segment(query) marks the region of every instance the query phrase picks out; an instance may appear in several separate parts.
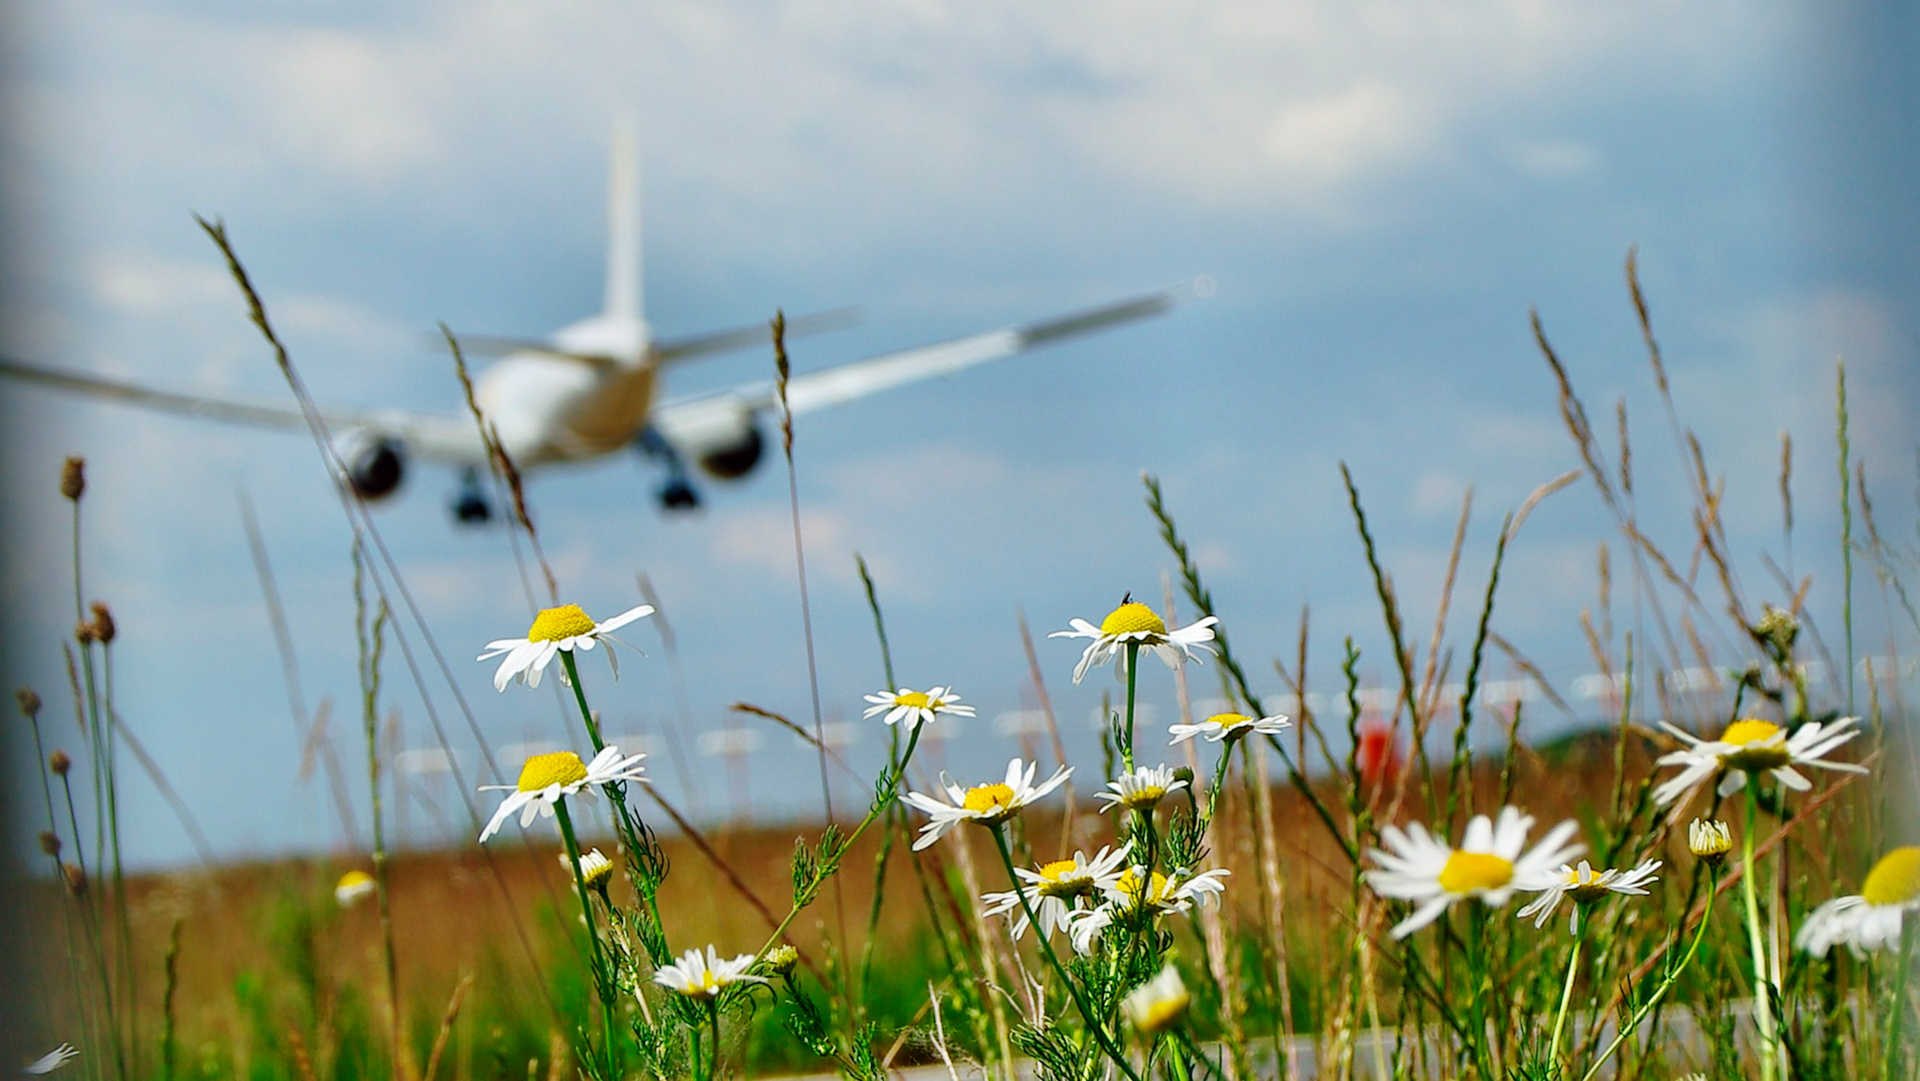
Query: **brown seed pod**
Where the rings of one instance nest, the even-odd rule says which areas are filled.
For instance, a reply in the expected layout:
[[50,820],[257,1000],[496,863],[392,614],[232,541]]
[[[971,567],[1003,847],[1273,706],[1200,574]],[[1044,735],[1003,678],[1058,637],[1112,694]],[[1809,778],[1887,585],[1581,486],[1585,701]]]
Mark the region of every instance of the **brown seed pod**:
[[59,837],[51,831],[41,831],[38,836],[40,847],[46,855],[58,857],[62,846]]
[[60,480],[60,492],[67,499],[77,502],[85,491],[84,457],[67,457],[62,468]]
[[116,636],[116,626],[110,611],[104,602],[96,600],[91,605],[93,632],[96,639],[100,642],[110,644]]
[[23,686],[16,691],[16,699],[23,714],[30,718],[35,718],[40,710],[43,702],[38,695],[32,688]]
[[66,864],[63,868],[67,888],[70,894],[76,897],[84,897],[87,892],[88,885],[86,873],[79,867],[73,864]]
[[88,645],[97,639],[96,628],[90,620],[78,620],[75,626],[74,633],[76,641],[83,646]]
[[70,757],[62,750],[56,749],[48,758],[48,768],[56,775],[64,777],[70,769],[72,764]]

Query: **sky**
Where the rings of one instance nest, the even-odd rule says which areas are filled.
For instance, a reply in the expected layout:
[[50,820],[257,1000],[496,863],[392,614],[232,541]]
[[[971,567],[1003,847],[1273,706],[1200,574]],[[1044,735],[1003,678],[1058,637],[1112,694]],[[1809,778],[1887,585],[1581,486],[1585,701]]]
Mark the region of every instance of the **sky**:
[[[1142,503],[1141,472],[1158,475],[1233,642],[1266,694],[1311,610],[1309,688],[1334,688],[1342,638],[1352,636],[1369,686],[1391,678],[1382,620],[1338,471],[1350,467],[1415,638],[1427,647],[1463,496],[1473,499],[1447,641],[1459,679],[1502,515],[1579,461],[1527,320],[1536,309],[1614,462],[1616,402],[1628,414],[1638,520],[1658,543],[1688,552],[1690,489],[1623,282],[1634,246],[1680,418],[1700,438],[1751,613],[1811,575],[1808,612],[1836,652],[1842,597],[1834,373],[1846,361],[1852,456],[1864,464],[1881,533],[1914,552],[1915,208],[1910,14],[1858,14],[1824,5],[1563,5],[814,3],[612,5],[152,5],[84,2],[13,12],[4,42],[2,354],[184,391],[286,402],[287,390],[193,214],[223,218],[314,396],[325,406],[454,411],[459,393],[433,328],[536,336],[596,311],[601,295],[606,157],[616,118],[634,116],[644,159],[647,316],[668,336],[856,304],[858,326],[792,343],[797,370],[1053,314],[1208,274],[1217,292],[1166,317],[801,419],[794,449],[823,718],[852,723],[883,674],[853,554],[873,569],[901,683],[954,685],[981,712],[932,751],[960,774],[996,772],[1022,746],[995,721],[1037,703],[1019,631],[1023,616],[1076,763],[1098,770],[1093,715],[1116,686],[1105,672],[1072,686],[1076,646],[1040,637],[1134,594],[1159,604],[1173,563]],[[55,486],[64,456],[85,455],[84,592],[113,606],[115,705],[220,859],[366,846],[348,524],[311,443],[5,386],[7,681],[40,689],[49,744],[77,748],[60,645],[72,628],[71,517]],[[707,483],[701,514],[667,519],[654,508],[655,471],[621,455],[532,477],[529,497],[563,596],[604,617],[640,602],[636,574],[655,586],[677,648],[636,623],[619,683],[589,666],[589,688],[610,732],[646,734],[656,784],[699,821],[818,813],[816,766],[792,736],[727,711],[743,700],[813,724],[785,474],[775,457],[740,484]],[[447,729],[460,777],[421,774],[392,802],[402,844],[461,841],[471,828],[458,788],[498,781],[477,746],[579,745],[557,690],[493,692],[478,647],[524,630],[532,608],[505,531],[458,530],[447,513],[456,478],[422,464],[374,519],[449,671],[415,680],[391,658],[382,699],[403,749],[434,748],[429,707]],[[1535,508],[1509,550],[1492,624],[1563,693],[1594,666],[1579,623],[1591,608],[1617,658],[1633,621],[1624,551],[1594,484],[1585,478]],[[203,855],[137,762],[124,761],[123,817],[130,864],[187,865]],[[1912,649],[1914,629],[1861,562],[1853,602],[1860,657]],[[249,500],[289,618],[300,690],[296,718],[241,517]],[[25,849],[44,814],[23,725],[11,733],[13,848]],[[770,357],[751,350],[673,373],[668,397],[767,378]],[[298,735],[322,706],[354,807],[345,829]],[[1715,664],[1749,663],[1708,569],[1692,617]],[[1615,555],[1616,619],[1598,614],[1597,545]],[[1142,694],[1162,724],[1177,711],[1173,681],[1149,669]],[[1793,437],[1792,544],[1782,536],[1781,433]],[[1522,731],[1545,739],[1579,720],[1541,702]],[[867,774],[884,743],[869,721],[845,752]],[[758,746],[736,759],[712,751],[743,725]],[[1197,700],[1215,695],[1212,667],[1188,671]],[[856,806],[866,781],[841,779],[837,807]],[[1490,677],[1521,674],[1496,651]]]

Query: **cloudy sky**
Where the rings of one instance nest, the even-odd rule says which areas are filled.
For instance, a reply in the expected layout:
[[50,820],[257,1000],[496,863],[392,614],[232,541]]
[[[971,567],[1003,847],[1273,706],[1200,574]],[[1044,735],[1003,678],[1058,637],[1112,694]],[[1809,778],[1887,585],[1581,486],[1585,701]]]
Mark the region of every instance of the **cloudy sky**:
[[[13,13],[4,48],[5,355],[184,390],[286,401],[286,390],[192,214],[224,217],[312,391],[326,405],[451,411],[459,397],[432,327],[535,335],[594,312],[600,302],[606,149],[615,117],[634,115],[644,153],[648,317],[667,335],[854,303],[860,326],[794,343],[799,369],[1053,313],[1210,273],[1218,294],[1153,322],[804,419],[795,448],[826,720],[849,720],[882,677],[852,553],[875,570],[903,682],[956,684],[982,716],[941,751],[964,772],[1019,751],[993,719],[1035,703],[1019,633],[1101,616],[1126,590],[1157,599],[1171,562],[1141,504],[1140,471],[1161,475],[1236,643],[1265,687],[1311,605],[1313,686],[1331,687],[1342,635],[1356,637],[1370,681],[1388,677],[1381,621],[1336,470],[1351,465],[1414,629],[1426,640],[1463,494],[1475,501],[1450,639],[1458,673],[1500,515],[1578,461],[1526,321],[1537,307],[1613,456],[1616,401],[1629,413],[1638,508],[1650,536],[1687,554],[1689,492],[1622,282],[1624,253],[1635,244],[1678,404],[1725,488],[1725,522],[1749,602],[1784,599],[1762,557],[1814,582],[1809,606],[1836,650],[1840,609],[1833,368],[1847,359],[1855,453],[1866,462],[1882,530],[1913,546],[1914,203],[1909,194],[1916,87],[1898,48],[1916,28],[1811,6],[1459,4],[955,4],[570,5],[562,13],[509,5],[329,6],[70,4]],[[71,625],[67,508],[54,489],[63,456],[86,455],[85,590],[114,606],[116,704],[223,856],[343,844],[321,780],[299,780],[301,748],[238,505],[251,499],[288,609],[306,710],[330,700],[334,751],[358,777],[348,529],[314,449],[300,437],[229,430],[6,386],[8,681],[42,689],[53,743],[76,745],[59,644]],[[637,602],[635,573],[650,576],[679,640],[677,665],[644,623],[624,636],[650,654],[592,687],[613,731],[649,731],[662,791],[702,815],[806,813],[818,784],[777,730],[738,761],[705,753],[739,699],[812,718],[782,470],[709,489],[703,514],[668,521],[652,507],[656,474],[631,457],[536,476],[531,495],[562,593],[605,615]],[[483,641],[523,630],[530,607],[504,533],[457,531],[446,513],[455,478],[424,466],[375,519],[455,676],[424,680],[470,785],[488,780],[454,690],[493,746],[565,738],[563,704],[545,691],[496,696],[472,656]],[[1541,506],[1512,550],[1494,626],[1566,685],[1593,666],[1578,628],[1610,521],[1585,480]],[[184,829],[131,761],[125,795],[133,859],[166,864],[194,858]],[[1083,758],[1106,677],[1071,687],[1072,645],[1037,642],[1048,690]],[[451,778],[426,778],[401,814],[414,841],[468,828]],[[385,693],[407,748],[433,745],[422,692],[396,663]],[[676,375],[670,394],[765,378],[769,358],[749,351]],[[1719,664],[1745,662],[1705,571],[1700,633]],[[1859,653],[1886,652],[1891,619],[1863,567]],[[1795,442],[1793,546],[1781,539],[1781,432]],[[1171,682],[1156,676],[1146,692],[1164,717],[1174,709]],[[1622,599],[1610,648],[1634,622]],[[1536,735],[1568,722],[1543,706]]]

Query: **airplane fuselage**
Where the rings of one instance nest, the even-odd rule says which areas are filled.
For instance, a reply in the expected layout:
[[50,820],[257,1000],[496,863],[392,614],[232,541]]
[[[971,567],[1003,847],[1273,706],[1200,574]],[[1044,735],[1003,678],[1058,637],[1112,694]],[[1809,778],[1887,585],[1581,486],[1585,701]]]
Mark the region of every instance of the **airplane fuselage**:
[[650,354],[650,336],[644,321],[599,316],[567,326],[552,338],[555,350],[612,358],[610,362],[593,362],[531,352],[511,353],[487,368],[476,381],[475,394],[484,416],[495,426],[504,450],[520,465],[587,459],[628,447],[645,427],[657,384],[657,368]]

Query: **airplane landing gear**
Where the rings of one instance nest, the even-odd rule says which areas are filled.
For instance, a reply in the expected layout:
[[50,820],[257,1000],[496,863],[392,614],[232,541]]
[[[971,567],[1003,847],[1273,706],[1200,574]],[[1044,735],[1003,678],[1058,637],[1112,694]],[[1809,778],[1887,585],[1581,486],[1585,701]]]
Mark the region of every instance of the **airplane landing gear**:
[[493,515],[492,505],[480,488],[477,471],[470,468],[463,471],[461,487],[451,508],[457,522],[463,525],[478,525],[490,522]]
[[657,494],[662,508],[669,511],[690,511],[698,508],[701,502],[698,492],[692,485],[684,461],[674,446],[649,426],[634,441],[635,448],[644,456],[660,462],[666,469],[667,477]]
[[658,494],[661,506],[669,511],[690,510],[697,509],[700,505],[700,499],[695,489],[683,480],[673,480],[663,485]]

